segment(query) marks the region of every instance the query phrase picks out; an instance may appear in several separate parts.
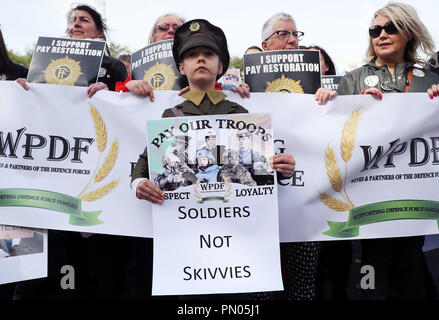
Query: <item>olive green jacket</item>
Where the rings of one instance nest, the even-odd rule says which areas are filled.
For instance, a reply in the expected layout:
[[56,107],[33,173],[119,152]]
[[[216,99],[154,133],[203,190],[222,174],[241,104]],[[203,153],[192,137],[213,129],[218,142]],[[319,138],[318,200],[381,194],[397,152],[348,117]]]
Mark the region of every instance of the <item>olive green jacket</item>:
[[395,76],[392,76],[387,66],[377,66],[374,61],[373,61],[365,65],[348,73],[342,78],[337,91],[339,95],[351,95],[360,94],[363,89],[375,88],[379,90],[383,93],[390,93],[405,92],[407,81],[407,76],[410,70],[413,69],[413,77],[410,85],[409,92],[426,92],[434,84],[439,84],[439,75],[423,68],[415,67],[413,63],[401,63],[396,65],[395,70]]
[[[214,91],[205,93],[193,92],[190,91],[182,97],[188,99],[174,107],[182,111],[185,116],[225,114],[248,113],[248,110],[236,103],[225,99],[226,95],[220,91]],[[147,150],[146,147],[144,151],[140,156],[134,168],[132,176],[132,181],[138,178],[149,178],[148,168]],[[174,113],[172,111],[172,107],[164,111],[162,118],[175,117]]]

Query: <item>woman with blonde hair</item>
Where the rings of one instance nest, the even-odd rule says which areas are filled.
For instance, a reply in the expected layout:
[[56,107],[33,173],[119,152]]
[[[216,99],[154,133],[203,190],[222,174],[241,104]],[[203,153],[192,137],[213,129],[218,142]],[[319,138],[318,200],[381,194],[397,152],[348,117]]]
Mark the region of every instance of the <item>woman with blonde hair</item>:
[[[439,92],[439,76],[427,69],[429,64],[426,59],[434,55],[434,47],[432,38],[413,7],[407,4],[392,2],[375,12],[369,31],[369,46],[367,50],[367,64],[349,73],[342,78],[337,93],[342,95],[365,94],[372,94],[383,100],[383,93],[427,92],[431,99],[437,96]],[[387,299],[391,294],[400,299],[425,299],[427,295],[425,279],[428,275],[423,250],[424,236],[376,239],[361,240],[363,265],[373,266],[375,274],[375,289],[363,291],[368,299]],[[330,98],[336,96],[337,92],[321,88],[317,92],[315,97],[319,104],[323,104]],[[425,60],[420,54],[425,54]]]
[[[439,94],[439,77],[427,69],[431,64],[426,60],[432,56],[436,57],[434,50],[434,43],[430,34],[420,19],[415,9],[408,4],[391,2],[384,7],[375,12],[369,31],[369,44],[366,56],[367,64],[347,74],[341,81],[337,92],[321,88],[315,94],[316,101],[320,104],[324,104],[329,99],[339,94],[343,95],[362,94],[373,94],[382,99],[382,93],[409,92],[427,92],[431,100]],[[438,65],[437,59],[433,59],[433,64]]]

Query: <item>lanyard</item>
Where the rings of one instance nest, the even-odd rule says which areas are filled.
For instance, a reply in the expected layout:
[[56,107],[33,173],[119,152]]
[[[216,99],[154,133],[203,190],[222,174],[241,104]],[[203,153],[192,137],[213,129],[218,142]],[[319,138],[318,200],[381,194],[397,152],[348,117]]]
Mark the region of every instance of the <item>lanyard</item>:
[[[413,76],[414,69],[412,68],[408,73],[407,75],[406,84],[404,92],[406,93],[409,92],[409,91],[411,84]],[[381,88],[385,91],[392,91],[392,89],[386,86],[387,82],[381,83]]]
[[413,73],[414,69],[412,68],[409,72],[407,76],[405,91],[405,93],[409,92],[410,86],[411,86],[411,82],[413,77]]

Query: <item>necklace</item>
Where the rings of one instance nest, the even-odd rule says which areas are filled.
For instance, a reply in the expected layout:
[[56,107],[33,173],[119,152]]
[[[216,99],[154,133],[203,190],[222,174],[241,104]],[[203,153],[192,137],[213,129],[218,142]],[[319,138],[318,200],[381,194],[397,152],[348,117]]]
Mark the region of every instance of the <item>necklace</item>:
[[[413,73],[413,69],[411,69],[407,74],[405,92],[409,92],[408,91],[410,87]],[[388,85],[390,81],[388,80],[381,82],[381,89],[384,91],[392,91],[393,89],[389,87],[388,86]],[[396,76],[400,81],[404,73],[401,73],[397,75],[392,75],[392,78],[393,82],[396,82]],[[390,69],[389,72],[390,74]]]

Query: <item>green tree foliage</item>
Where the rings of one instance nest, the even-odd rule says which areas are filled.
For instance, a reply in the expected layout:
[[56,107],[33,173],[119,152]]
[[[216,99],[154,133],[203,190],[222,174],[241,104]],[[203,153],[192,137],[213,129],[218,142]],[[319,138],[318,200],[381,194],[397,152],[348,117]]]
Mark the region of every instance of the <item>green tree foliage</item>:
[[242,69],[242,65],[243,59],[239,57],[235,56],[231,58],[230,63],[230,64],[229,68]]
[[12,50],[8,50],[8,55],[10,59],[14,62],[22,65],[26,67],[26,68],[30,68],[29,67],[34,49],[27,49],[25,54],[23,55],[16,53]]
[[125,46],[123,46],[113,42],[109,42],[109,43],[108,47],[110,51],[110,55],[115,58],[118,58],[120,55],[125,54],[131,54],[131,52],[129,48]]

